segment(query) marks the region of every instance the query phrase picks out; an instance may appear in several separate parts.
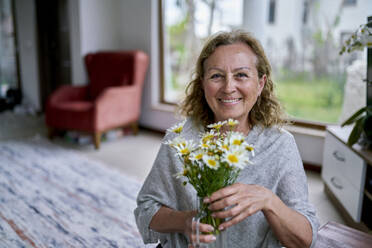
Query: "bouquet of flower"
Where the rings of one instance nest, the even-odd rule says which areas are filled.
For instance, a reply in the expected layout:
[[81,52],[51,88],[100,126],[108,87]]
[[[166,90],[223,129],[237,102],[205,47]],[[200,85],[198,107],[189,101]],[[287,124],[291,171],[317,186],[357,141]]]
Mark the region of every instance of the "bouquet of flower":
[[[198,143],[185,139],[180,135],[183,128],[184,122],[177,125],[166,131],[178,134],[175,138],[165,142],[177,151],[176,156],[179,157],[183,164],[183,171],[176,174],[176,178],[185,178],[184,185],[189,183],[194,187],[197,192],[197,196],[201,199],[199,212],[203,212],[200,222],[212,225],[215,229],[214,234],[219,234],[218,226],[223,220],[211,216],[212,212],[208,209],[208,205],[202,202],[203,198],[209,196],[214,192],[235,182],[240,172],[246,165],[251,164],[249,157],[254,155],[254,150],[253,146],[245,142],[245,136],[241,133],[233,131],[238,123],[238,120],[229,119],[229,120],[212,124],[207,126],[208,132],[201,133],[201,137]],[[220,128],[225,125],[229,126],[229,131],[222,133]]]

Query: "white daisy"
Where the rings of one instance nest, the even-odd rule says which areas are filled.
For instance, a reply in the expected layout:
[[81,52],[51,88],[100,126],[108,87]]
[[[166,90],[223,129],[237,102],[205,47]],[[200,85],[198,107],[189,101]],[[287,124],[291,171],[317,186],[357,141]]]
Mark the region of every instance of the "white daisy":
[[222,160],[223,162],[227,162],[230,166],[235,167],[242,169],[243,169],[246,164],[245,153],[238,149],[234,149],[224,153]]
[[253,157],[254,155],[255,157],[254,147],[250,144],[245,144],[245,149],[251,153]]
[[164,144],[168,145],[175,148],[177,147],[184,146],[186,145],[186,141],[182,136],[178,136],[174,138],[175,139],[165,141]]
[[208,132],[203,133],[201,137],[201,142],[206,143],[210,141],[215,137],[218,136],[218,133],[215,133],[215,130],[211,129],[213,130],[211,130]]
[[188,141],[185,140],[185,141],[175,146],[175,147],[177,150],[179,155],[183,156],[187,155],[191,153],[195,147],[195,146],[192,140]]
[[220,165],[218,160],[213,156],[205,155],[204,157],[203,155],[203,160],[207,167],[209,167],[209,168],[217,170],[218,169]]
[[231,132],[228,136],[227,135],[228,143],[233,146],[239,146],[243,144],[244,142],[245,137],[242,133],[236,132]]
[[211,124],[210,124],[206,127],[211,128],[218,130],[224,125],[226,124],[226,121],[219,121],[219,122]]
[[231,118],[230,117],[227,121],[227,125],[231,127],[237,126],[236,125],[240,122],[237,120],[235,120]]
[[193,161],[199,161],[203,159],[204,154],[202,150],[198,150],[193,152],[190,154],[190,160]]
[[186,119],[182,121],[183,122],[178,123],[171,127],[167,129],[167,132],[171,132],[179,134],[182,132],[184,124],[185,124],[186,120]]

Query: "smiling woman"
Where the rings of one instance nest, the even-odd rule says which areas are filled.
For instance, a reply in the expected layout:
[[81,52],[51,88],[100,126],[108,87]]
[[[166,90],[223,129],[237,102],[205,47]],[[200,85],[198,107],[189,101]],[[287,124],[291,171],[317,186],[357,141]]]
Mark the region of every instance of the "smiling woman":
[[[315,243],[318,223],[313,206],[309,204],[306,179],[301,159],[292,135],[280,127],[284,122],[283,113],[274,93],[270,65],[260,44],[252,35],[243,31],[218,32],[207,40],[196,62],[194,77],[187,87],[186,97],[181,106],[181,112],[188,118],[181,128],[173,127],[177,134],[190,140],[187,153],[183,153],[180,149],[170,149],[169,140],[177,140],[172,131],[167,133],[151,171],[144,183],[137,199],[135,214],[138,226],[145,243],[160,242],[163,247],[185,247],[201,243],[213,243],[216,239],[213,233],[217,234],[221,231],[226,234],[226,247],[308,247]],[[182,188],[179,174],[195,156],[187,156],[199,148],[203,151],[204,146],[199,142],[207,137],[199,135],[209,128],[215,128],[217,137],[227,135],[230,128],[222,123],[234,125],[234,121],[227,121],[230,117],[239,120],[235,128],[238,132],[231,136],[231,142],[235,144],[243,143],[250,144],[244,151],[250,151],[254,147],[256,156],[250,161],[252,165],[247,167],[248,160],[243,151],[238,151],[221,146],[225,152],[215,154],[208,150],[201,157],[208,168],[222,168],[233,165],[238,166],[241,170],[236,182],[213,190],[205,195],[196,194],[195,189],[187,184]],[[203,203],[207,205],[212,217],[227,220],[218,225],[218,231],[209,222],[195,221],[197,196],[203,197]],[[217,180],[214,176],[207,184],[212,186]],[[182,155],[183,161],[177,158],[175,152]],[[186,142],[181,142],[180,148],[186,148]],[[198,180],[204,181],[206,176],[201,176]],[[218,160],[223,156],[222,163]]]

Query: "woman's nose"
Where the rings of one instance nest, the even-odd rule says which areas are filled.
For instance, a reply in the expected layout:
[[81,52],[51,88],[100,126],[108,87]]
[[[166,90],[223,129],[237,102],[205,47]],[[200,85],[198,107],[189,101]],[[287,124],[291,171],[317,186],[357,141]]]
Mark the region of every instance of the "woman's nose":
[[224,93],[233,93],[235,90],[235,81],[233,76],[231,75],[227,75],[225,79],[224,86],[223,91],[224,89]]

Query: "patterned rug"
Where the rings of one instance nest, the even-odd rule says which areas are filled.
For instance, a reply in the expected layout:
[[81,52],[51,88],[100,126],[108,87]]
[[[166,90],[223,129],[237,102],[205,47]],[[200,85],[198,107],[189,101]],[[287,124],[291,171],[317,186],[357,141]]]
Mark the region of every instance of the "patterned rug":
[[45,140],[35,139],[24,142],[14,141],[0,142],[0,248],[23,247],[100,247],[145,247],[137,230],[133,214],[136,205],[135,198],[140,187],[138,182],[115,171],[96,161],[91,160],[75,152],[61,148]]

